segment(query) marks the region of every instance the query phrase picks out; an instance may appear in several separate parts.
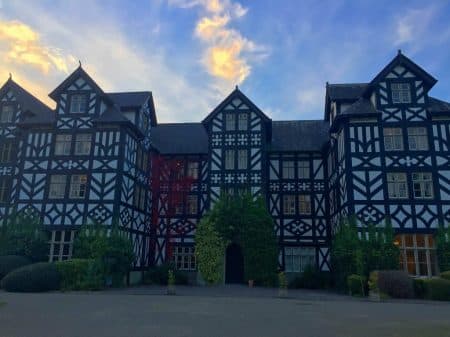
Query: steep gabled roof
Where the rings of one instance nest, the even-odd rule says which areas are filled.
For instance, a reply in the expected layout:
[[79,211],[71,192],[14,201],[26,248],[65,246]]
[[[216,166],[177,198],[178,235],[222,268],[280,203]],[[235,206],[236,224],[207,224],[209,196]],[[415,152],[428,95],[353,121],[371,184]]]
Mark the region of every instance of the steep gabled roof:
[[428,100],[429,104],[428,105],[428,110],[433,113],[434,112],[435,113],[450,112],[450,103],[445,101],[440,100],[433,97],[429,97]]
[[164,124],[159,124],[153,128],[150,137],[152,147],[162,154],[204,154],[208,153],[208,137],[204,125],[201,123],[166,123]]
[[294,121],[272,121],[272,140],[269,146],[269,151],[276,152],[307,151],[305,152],[317,151],[321,151],[322,147],[328,142],[329,137],[328,133],[329,129],[329,124],[323,120],[298,120]]
[[23,113],[21,124],[44,124],[53,123],[55,115],[53,110],[30,93],[18,84],[10,77],[0,89],[0,96],[2,96],[10,90],[12,91],[17,101],[21,106]]
[[367,115],[380,114],[380,112],[375,109],[370,100],[362,97],[352,104],[340,114],[336,117],[347,115],[347,116],[352,115]]
[[359,98],[364,92],[368,88],[368,83],[350,83],[346,84],[327,84],[327,91],[326,95],[332,100],[355,100]]
[[207,123],[219,112],[234,99],[238,98],[244,102],[253,111],[257,114],[262,118],[264,122],[269,122],[272,120],[268,116],[261,111],[247,96],[241,92],[237,86],[236,86],[235,90],[232,91],[216,108],[205,117],[202,123]]
[[118,106],[109,106],[99,117],[95,119],[95,122],[132,122],[124,116],[120,111]]
[[139,108],[149,100],[150,113],[151,119],[151,125],[154,126],[157,124],[157,119],[153,99],[152,93],[149,91],[141,91],[137,92],[120,92],[106,93],[107,96],[118,106],[120,110],[132,109]]

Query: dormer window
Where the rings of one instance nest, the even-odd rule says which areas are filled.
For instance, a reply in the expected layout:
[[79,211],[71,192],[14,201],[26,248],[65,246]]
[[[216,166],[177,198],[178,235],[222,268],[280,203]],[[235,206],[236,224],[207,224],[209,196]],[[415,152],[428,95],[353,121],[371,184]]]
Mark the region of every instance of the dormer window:
[[86,113],[87,107],[87,96],[83,94],[75,94],[71,96],[70,107],[70,112],[73,113]]
[[235,129],[235,115],[231,113],[227,113],[226,115],[225,113],[225,129],[228,131],[234,131]]
[[411,94],[410,87],[409,83],[391,83],[392,102],[395,104],[407,103],[411,103]]
[[0,116],[0,122],[3,123],[12,123],[13,119],[14,112],[14,108],[12,105],[8,104],[9,105],[4,105],[1,107]]

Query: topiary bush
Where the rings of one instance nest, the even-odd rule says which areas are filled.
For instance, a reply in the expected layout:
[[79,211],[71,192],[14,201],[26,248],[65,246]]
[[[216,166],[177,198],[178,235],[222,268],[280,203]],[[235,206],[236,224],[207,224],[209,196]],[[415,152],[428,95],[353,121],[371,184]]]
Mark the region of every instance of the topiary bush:
[[440,276],[442,278],[448,280],[450,280],[450,271],[445,271],[441,273]]
[[73,259],[65,261],[57,262],[55,264],[61,276],[61,290],[67,291],[68,290],[100,290],[104,285],[104,281],[105,277],[102,273],[102,267],[93,259]]
[[355,296],[365,296],[366,294],[366,283],[367,279],[363,276],[352,274],[347,277],[347,285],[350,295]]
[[4,277],[10,272],[20,267],[31,264],[32,262],[27,258],[23,256],[12,255],[8,255],[6,256],[0,256],[0,281]]
[[450,301],[450,281],[445,279],[439,278],[433,278],[425,280],[425,298],[431,300]]
[[2,288],[10,292],[41,292],[54,290],[58,290],[60,287],[60,275],[55,264],[42,262],[21,267],[11,272],[3,278],[1,282]]
[[388,295],[395,298],[410,298],[414,297],[414,290],[413,281],[406,271],[392,270],[382,270],[377,272],[378,278],[378,288],[380,292]]
[[418,278],[414,278],[413,281],[414,294],[416,298],[420,299],[424,299],[426,295],[426,280],[424,279]]

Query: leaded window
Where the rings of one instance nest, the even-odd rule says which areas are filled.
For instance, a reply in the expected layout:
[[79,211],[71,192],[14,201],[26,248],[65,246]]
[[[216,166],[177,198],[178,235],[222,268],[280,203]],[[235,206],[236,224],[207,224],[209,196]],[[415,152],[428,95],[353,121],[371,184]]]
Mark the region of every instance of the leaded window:
[[238,149],[238,169],[247,169],[248,161],[248,157],[247,159],[248,154],[248,150],[244,149],[240,149],[239,151]]
[[437,274],[437,266],[436,249],[434,239],[431,234],[402,234],[396,236],[394,243],[400,248],[400,268],[414,276],[425,276],[430,277]]
[[72,136],[69,134],[58,134],[60,135],[56,135],[55,148],[55,155],[70,155],[71,153]]
[[400,128],[384,128],[383,132],[384,134],[384,142],[385,150],[388,151],[396,151],[403,150],[403,138],[402,129]]
[[226,150],[225,153],[225,169],[230,170],[234,169],[235,167],[235,151],[233,150]]
[[419,199],[428,199],[433,198],[433,186],[432,177],[431,173],[412,173],[413,190],[414,194],[414,198]]
[[177,270],[193,271],[197,270],[196,269],[195,247],[181,246],[175,246],[173,251],[173,255],[172,257],[174,265]]
[[57,261],[61,261],[69,259],[72,257],[73,245],[75,235],[75,231],[71,230],[56,230],[51,232],[51,238],[49,242],[50,248],[49,261],[52,262]]
[[312,266],[313,268],[316,264],[315,251],[315,247],[284,247],[285,255],[285,272],[303,272],[307,266]]
[[240,113],[238,116],[238,130],[243,131],[247,130],[248,128],[248,114],[246,113]]
[[387,173],[388,195],[390,199],[404,199],[408,197],[407,178],[406,173]]
[[299,214],[302,214],[307,215],[311,214],[311,196],[309,195],[302,194],[298,196],[299,198]]
[[77,134],[75,138],[75,155],[89,155],[91,150],[92,135],[90,134]]
[[395,104],[404,103],[410,103],[411,101],[411,92],[409,83],[391,83],[392,102]]
[[424,127],[411,127],[409,128],[408,129],[408,139],[409,149],[412,150],[421,150],[425,151],[428,150],[428,144],[427,129]]
[[227,113],[226,115],[225,113],[225,129],[228,131],[234,131],[235,129],[235,114],[231,113]]
[[56,199],[60,199],[64,198],[65,194],[66,186],[66,182],[67,180],[66,175],[51,175],[50,179],[49,192],[49,198]]
[[70,112],[73,113],[86,113],[87,109],[87,95],[83,94],[75,94],[71,96],[70,107]]
[[199,163],[195,161],[191,161],[193,162],[188,162],[187,169],[187,176],[192,179],[198,179],[199,167]]
[[187,212],[188,214],[193,215],[197,214],[198,208],[198,199],[196,195],[188,195],[187,198],[186,204]]
[[70,198],[79,199],[85,198],[86,194],[87,184],[87,176],[85,175],[73,175],[71,176],[70,189]]
[[298,161],[298,179],[309,179],[310,177],[310,162],[306,160],[300,160],[302,161]]
[[0,180],[0,203],[5,203],[10,202],[10,183],[6,177],[1,177]]
[[4,104],[6,105],[2,105],[0,113],[0,123],[11,123],[13,122],[14,112],[14,106],[10,104]]
[[0,143],[0,163],[8,163],[12,162],[13,157],[14,153],[13,149],[14,145],[12,141],[2,140]]
[[294,161],[283,161],[282,164],[282,175],[283,179],[294,179],[295,177],[295,165]]
[[295,215],[296,211],[295,199],[295,195],[284,195],[283,198],[283,213],[286,215]]

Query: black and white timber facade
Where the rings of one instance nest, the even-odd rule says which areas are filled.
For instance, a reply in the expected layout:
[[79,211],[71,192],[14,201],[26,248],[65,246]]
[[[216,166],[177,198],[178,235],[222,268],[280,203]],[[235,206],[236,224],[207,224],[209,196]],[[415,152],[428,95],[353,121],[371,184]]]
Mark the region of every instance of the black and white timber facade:
[[400,52],[370,83],[326,84],[324,118],[320,120],[273,121],[237,88],[199,123],[158,123],[151,92],[105,93],[80,66],[49,95],[56,103],[56,110],[47,107],[10,78],[0,90],[0,219],[21,212],[37,216],[49,231],[49,260],[70,259],[73,239],[80,225],[97,223],[109,226],[115,223],[132,238],[137,258],[134,269],[139,270],[171,260],[180,270],[195,271],[194,240],[196,224],[222,193],[250,193],[264,198],[273,217],[279,244],[279,266],[287,272],[301,272],[309,263],[324,271],[331,270],[329,250],[333,229],[344,218],[354,215],[360,227],[372,223],[383,225],[386,219],[390,220],[397,234],[396,241],[402,252],[402,267],[414,275],[430,276],[437,273],[433,235],[438,225],[450,223],[450,103],[428,96],[437,80]]

